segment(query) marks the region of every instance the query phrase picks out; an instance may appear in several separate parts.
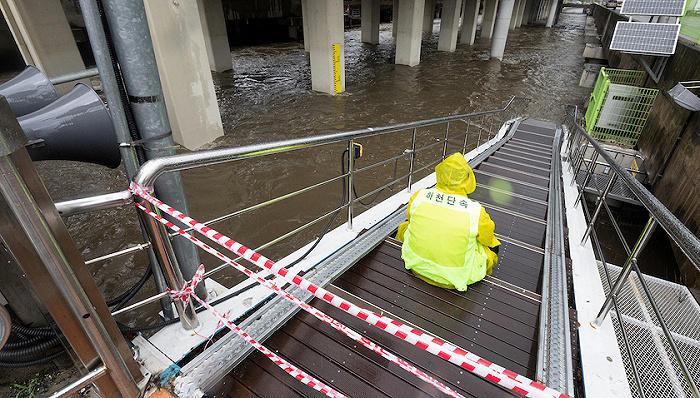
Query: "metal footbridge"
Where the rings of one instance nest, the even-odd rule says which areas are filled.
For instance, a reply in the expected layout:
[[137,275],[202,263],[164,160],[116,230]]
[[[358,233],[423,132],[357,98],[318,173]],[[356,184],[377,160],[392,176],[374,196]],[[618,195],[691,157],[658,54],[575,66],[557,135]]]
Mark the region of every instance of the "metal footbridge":
[[[67,331],[96,330],[102,334],[71,337],[76,350],[88,347],[99,355],[82,378],[63,388],[61,397],[88,384],[114,381],[117,389],[147,394],[155,379],[181,397],[291,397],[522,396],[699,397],[696,385],[700,376],[700,308],[685,287],[641,275],[635,261],[658,224],[694,266],[700,265],[700,241],[580,127],[575,111],[565,125],[521,117],[528,101],[514,97],[503,109],[275,142],[171,156],[147,162],[135,177],[129,191],[59,203],[53,208],[31,165],[14,136],[2,137],[3,220],[2,238],[9,253],[28,253],[17,230],[36,237],[38,259],[29,273],[40,276],[43,265],[53,262],[52,291],[70,299],[65,305],[51,303],[64,334],[65,319],[75,318]],[[401,256],[401,243],[391,238],[406,215],[406,206],[412,193],[435,184],[434,166],[454,152],[461,152],[474,170],[478,186],[470,197],[481,202],[496,225],[495,235],[501,242],[498,263],[491,275],[462,292],[436,288],[406,272]],[[170,289],[179,317],[148,338],[138,335],[130,341],[137,360],[132,361],[112,317],[167,298],[167,291],[113,311],[99,300],[96,287],[83,296],[90,275],[58,217],[115,206],[137,204],[148,239],[142,244],[88,261],[92,263],[150,249]],[[231,212],[202,223],[153,197],[150,188],[162,174],[200,167],[242,167],[272,157],[277,162],[303,159],[318,163],[317,179],[246,205],[234,203]],[[342,183],[340,206],[299,215],[299,223],[286,233],[251,249],[227,236],[227,231],[248,227],[242,216],[280,206],[285,212],[304,207],[310,193],[337,194]],[[627,244],[606,201],[619,183],[649,211],[649,222],[634,245]],[[197,273],[189,282],[182,277],[169,242],[179,234],[225,263]],[[604,211],[609,215],[629,258],[620,268],[607,263],[596,235],[596,221]],[[327,225],[314,241],[276,259],[265,258],[266,250],[307,229],[318,230]],[[612,169],[607,184],[588,185],[597,163],[584,158],[592,150]],[[251,279],[227,287],[215,280],[221,270],[234,267]],[[364,163],[359,143],[368,147],[381,142],[382,154],[369,154],[371,164]],[[213,297],[205,302],[195,295],[194,285],[204,283]],[[582,200],[585,191],[594,189],[598,199],[592,205]],[[30,229],[44,219],[50,220],[50,229]],[[135,382],[138,366],[146,376],[137,387]],[[340,175],[330,166],[342,160]],[[40,246],[46,242],[60,242],[60,246]],[[24,197],[14,202],[7,192]]]

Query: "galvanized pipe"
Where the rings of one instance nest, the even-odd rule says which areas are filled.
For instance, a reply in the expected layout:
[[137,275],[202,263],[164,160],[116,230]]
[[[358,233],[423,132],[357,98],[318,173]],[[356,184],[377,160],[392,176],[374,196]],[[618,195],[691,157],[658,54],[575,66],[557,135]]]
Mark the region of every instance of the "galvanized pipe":
[[[166,108],[143,0],[102,0],[120,67],[128,93],[132,110],[141,136],[145,140],[146,157],[150,159],[175,155],[174,142]],[[188,209],[181,177],[178,173],[173,173],[159,180],[155,185],[157,195],[170,205],[187,214]],[[194,275],[200,263],[196,247],[183,237],[176,237],[172,243],[184,275],[188,280]],[[206,288],[202,285],[197,287],[196,292],[202,298],[206,298]]]
[[613,185],[617,177],[614,173],[610,178],[609,181],[604,190],[598,197],[596,204],[596,208],[592,217],[591,218],[586,230],[581,241],[582,246],[587,239],[594,225],[607,198],[607,196]]
[[56,85],[69,82],[99,75],[98,68],[92,68],[82,71],[74,72],[54,77],[50,77],[49,80],[53,85]]
[[[593,173],[593,170],[587,165],[586,170],[587,168],[587,173],[585,178],[579,189],[579,193],[574,203],[574,208],[576,208],[579,202],[582,200],[585,189]],[[591,163],[595,163],[596,159],[597,161],[598,154],[597,152],[593,154],[592,161]],[[576,175],[575,173],[574,177],[574,179]],[[593,166],[594,170],[595,166]]]
[[657,224],[656,220],[652,215],[648,221],[648,222],[637,241],[635,246],[632,250],[630,255],[626,261],[619,276],[603,304],[597,316],[591,323],[591,325],[597,328],[601,325],[612,307],[612,302],[613,298],[616,298],[621,289],[623,284],[630,274],[632,269],[633,263],[636,263],[638,255],[648,242]]
[[[105,29],[96,0],[79,0],[81,10],[97,67],[99,72],[104,94],[107,100],[108,108],[117,137],[118,142],[127,143],[132,141],[131,133],[127,120],[124,107],[129,105],[122,102],[119,85],[105,34]],[[120,146],[120,152],[128,179],[132,181],[139,169],[139,162],[133,147]],[[162,273],[159,267],[154,267],[154,279],[159,291],[164,291],[167,287]],[[167,297],[160,302],[165,316],[172,317],[172,312],[170,301]],[[154,253],[148,249],[149,261],[154,265],[156,261]],[[144,239],[148,238],[143,226],[139,225]]]

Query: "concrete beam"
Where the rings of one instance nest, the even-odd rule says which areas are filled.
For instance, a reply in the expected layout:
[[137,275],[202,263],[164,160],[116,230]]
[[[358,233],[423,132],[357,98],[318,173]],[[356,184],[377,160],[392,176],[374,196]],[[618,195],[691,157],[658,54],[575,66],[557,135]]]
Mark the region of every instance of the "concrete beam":
[[[26,64],[35,66],[50,77],[86,70],[79,52],[65,14],[59,0],[0,0],[0,6],[16,43]],[[56,86],[57,91],[62,95],[70,91],[77,82],[70,82]],[[89,80],[85,79],[81,82],[90,84]]]
[[470,45],[474,45],[476,34],[476,29],[478,21],[479,7],[480,0],[464,0],[463,11],[463,21],[460,39],[460,43],[464,43]]
[[229,45],[225,19],[221,0],[197,0],[197,4],[199,11],[207,54],[211,71],[222,72],[232,69],[231,49]]
[[344,91],[345,84],[344,39],[343,0],[307,0],[308,12],[310,22],[309,27],[310,57],[312,86],[313,90],[334,95]]
[[497,17],[495,24],[491,50],[491,57],[500,60],[502,60],[507,39],[509,27],[515,3],[516,0],[502,0],[499,5]]
[[401,4],[399,10],[399,14],[397,32],[395,64],[413,66],[420,64],[420,58],[422,31],[422,23],[424,14],[425,0],[401,0]]
[[552,0],[546,25],[547,28],[551,28],[556,22],[556,20],[558,8],[560,1],[558,0]]
[[481,34],[480,37],[486,39],[491,39],[493,35],[494,28],[496,17],[496,11],[498,6],[499,0],[484,0],[484,9],[483,13]]
[[361,38],[362,42],[373,44],[379,44],[380,7],[380,0],[362,0],[361,7]]
[[144,4],[151,33],[156,60],[163,88],[163,92],[174,140],[188,149],[193,150],[223,135],[223,128],[213,84],[197,2],[184,1],[174,2],[163,2],[156,0],[145,0]]
[[423,32],[429,36],[432,34],[433,29],[433,25],[437,0],[424,0],[424,7],[423,28]]
[[460,11],[462,0],[443,0],[443,5],[438,46],[438,51],[454,52],[456,50],[457,38],[459,30],[459,23]]

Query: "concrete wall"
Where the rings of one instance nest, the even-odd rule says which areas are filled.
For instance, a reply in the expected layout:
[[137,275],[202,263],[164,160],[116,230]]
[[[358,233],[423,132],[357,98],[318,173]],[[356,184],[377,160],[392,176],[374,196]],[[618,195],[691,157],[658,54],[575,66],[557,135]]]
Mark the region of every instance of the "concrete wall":
[[[646,158],[645,165],[652,181],[663,166],[664,162],[669,159],[668,166],[659,181],[652,188],[653,194],[687,226],[696,236],[700,235],[700,116],[677,105],[666,93],[680,81],[697,80],[700,61],[700,46],[680,39],[675,54],[670,58],[658,84],[648,77],[644,86],[660,90],[638,143],[638,148]],[[631,55],[608,50],[617,20],[627,20],[597,5],[593,10],[593,15],[610,68],[645,70]],[[693,267],[675,247],[683,281],[689,287],[700,288],[700,276]],[[689,116],[690,121],[676,149],[671,153],[674,144]],[[648,63],[652,62],[652,57],[646,57]]]

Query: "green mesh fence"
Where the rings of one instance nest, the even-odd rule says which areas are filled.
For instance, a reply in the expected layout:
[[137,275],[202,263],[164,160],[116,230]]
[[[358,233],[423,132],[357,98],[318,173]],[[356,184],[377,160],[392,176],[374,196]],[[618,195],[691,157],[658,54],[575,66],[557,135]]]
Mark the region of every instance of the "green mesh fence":
[[601,68],[598,78],[595,85],[585,117],[587,131],[595,138],[599,140],[627,147],[635,147],[659,90],[640,87],[646,74],[642,71]]

